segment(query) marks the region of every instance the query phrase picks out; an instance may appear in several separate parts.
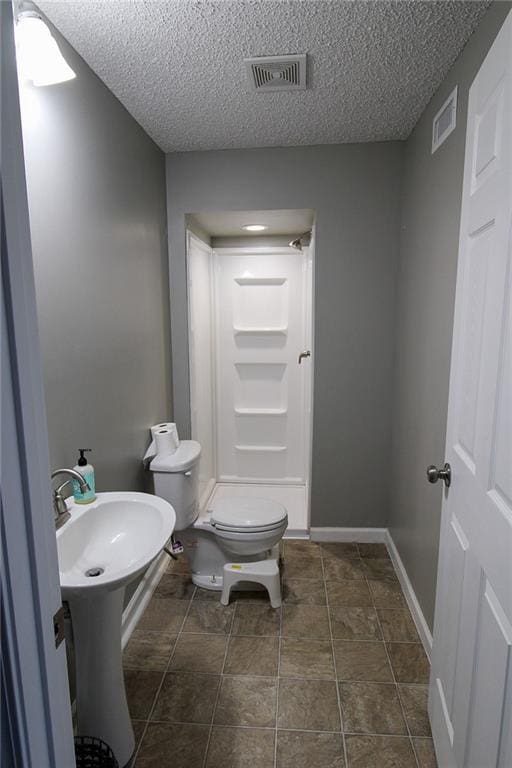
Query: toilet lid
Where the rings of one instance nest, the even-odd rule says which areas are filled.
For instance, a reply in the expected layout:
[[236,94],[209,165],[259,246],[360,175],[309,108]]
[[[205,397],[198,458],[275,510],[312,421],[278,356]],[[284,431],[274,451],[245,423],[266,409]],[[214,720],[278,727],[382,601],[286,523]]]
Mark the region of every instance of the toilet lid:
[[264,498],[235,497],[221,500],[215,503],[212,510],[211,521],[213,525],[217,525],[225,529],[264,529],[276,526],[284,521],[287,516],[287,511],[281,504]]

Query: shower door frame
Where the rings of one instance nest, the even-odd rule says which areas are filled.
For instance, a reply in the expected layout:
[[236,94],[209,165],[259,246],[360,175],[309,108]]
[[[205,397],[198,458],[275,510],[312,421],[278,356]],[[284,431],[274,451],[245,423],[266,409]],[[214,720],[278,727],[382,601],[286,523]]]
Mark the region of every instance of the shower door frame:
[[[217,278],[216,271],[216,257],[224,255],[245,254],[275,255],[297,253],[295,248],[279,246],[246,246],[215,248],[210,246],[192,233],[187,230],[187,292],[188,314],[189,372],[190,413],[192,421],[194,391],[192,384],[194,376],[191,340],[190,293],[191,292],[189,254],[191,242],[195,241],[198,246],[210,252],[211,264],[211,291],[213,330],[212,358],[213,378],[212,407],[212,419],[214,434],[214,453],[215,483],[226,482],[218,479],[218,442],[217,427],[219,404],[219,396],[217,380],[219,334],[218,329],[219,322],[216,289]],[[278,479],[267,479],[258,483],[262,485],[291,486],[304,485],[306,492],[306,526],[309,531],[311,520],[311,484],[312,462],[314,367],[313,369],[314,351],[314,275],[315,227],[313,225],[311,238],[306,257],[306,267],[303,282],[303,297],[305,312],[305,347],[312,355],[301,364],[309,366],[309,371],[305,373],[305,381],[304,394],[302,403],[305,421],[303,466],[304,483],[283,482]],[[258,484],[255,479],[239,480],[240,485],[249,484]]]

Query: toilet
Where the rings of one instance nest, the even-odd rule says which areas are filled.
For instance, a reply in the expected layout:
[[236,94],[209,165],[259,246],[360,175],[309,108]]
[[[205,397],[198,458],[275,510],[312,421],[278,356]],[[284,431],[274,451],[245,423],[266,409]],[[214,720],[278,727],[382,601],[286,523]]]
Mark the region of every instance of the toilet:
[[149,466],[153,479],[154,494],[167,500],[174,508],[176,515],[175,531],[185,548],[191,568],[193,583],[202,588],[222,591],[221,602],[228,605],[230,588],[254,588],[255,583],[267,588],[273,608],[281,604],[279,569],[279,543],[286,530],[288,522],[287,511],[282,505],[271,500],[240,495],[219,500],[200,513],[198,500],[200,443],[190,440],[182,440],[174,453],[154,456]]

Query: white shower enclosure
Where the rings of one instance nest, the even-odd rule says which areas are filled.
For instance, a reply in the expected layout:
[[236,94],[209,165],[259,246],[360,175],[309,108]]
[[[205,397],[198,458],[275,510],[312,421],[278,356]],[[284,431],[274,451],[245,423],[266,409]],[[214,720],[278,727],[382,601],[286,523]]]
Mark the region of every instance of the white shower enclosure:
[[306,534],[309,526],[309,490],[312,407],[312,356],[303,356],[304,352],[312,351],[312,293],[314,240],[301,251],[291,247],[253,247],[211,248],[189,232],[187,238],[191,413],[192,437],[200,442],[203,448],[200,473],[201,503],[203,508],[222,496],[263,496],[282,502],[289,512],[289,533],[296,535]]

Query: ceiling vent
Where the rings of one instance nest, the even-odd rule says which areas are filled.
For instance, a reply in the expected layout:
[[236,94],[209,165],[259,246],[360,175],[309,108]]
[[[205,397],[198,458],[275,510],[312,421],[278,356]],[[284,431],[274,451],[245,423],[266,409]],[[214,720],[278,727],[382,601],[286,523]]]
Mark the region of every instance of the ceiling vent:
[[245,60],[246,69],[250,85],[253,90],[261,92],[301,90],[306,89],[306,54],[297,54],[295,55],[288,55],[250,58]]
[[432,154],[437,150],[455,128],[456,126],[457,100],[457,86],[456,86],[435,116],[433,120],[432,147]]

